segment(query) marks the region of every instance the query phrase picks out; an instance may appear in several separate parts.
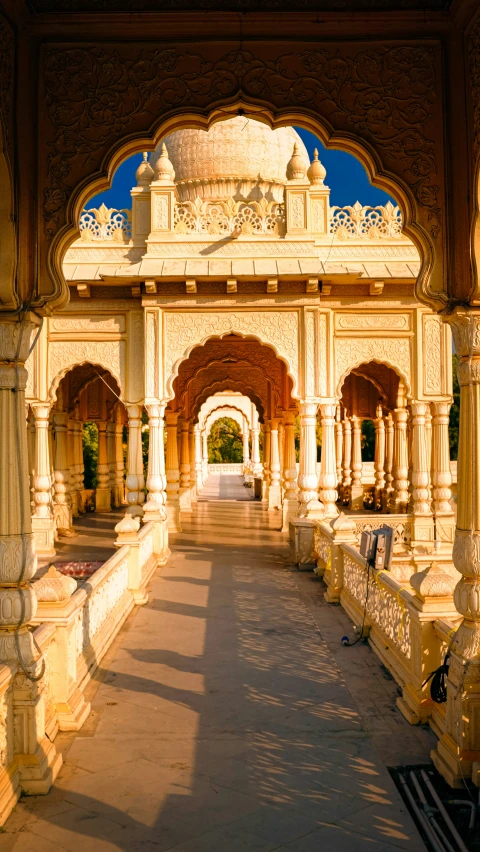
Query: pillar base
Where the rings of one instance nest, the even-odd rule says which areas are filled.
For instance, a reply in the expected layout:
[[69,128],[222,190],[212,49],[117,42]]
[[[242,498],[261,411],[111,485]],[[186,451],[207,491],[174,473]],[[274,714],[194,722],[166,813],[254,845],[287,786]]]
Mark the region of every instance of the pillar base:
[[184,490],[179,492],[179,501],[180,511],[188,512],[192,512],[191,497],[191,493],[189,487]]
[[83,694],[76,688],[67,703],[56,704],[56,713],[59,730],[63,732],[80,730],[90,713],[91,709],[90,703],[85,701]]
[[364,506],[363,507],[364,493],[363,486],[351,486],[350,493],[350,501],[349,508],[352,510],[359,511],[363,510]]
[[54,783],[63,763],[62,755],[56,752],[55,745],[45,736],[38,744],[33,754],[18,754],[15,758],[18,765],[22,793],[29,795],[46,795]]
[[172,533],[180,533],[182,529],[180,517],[180,505],[179,501],[171,502],[167,500],[166,507],[168,531]]
[[288,532],[290,527],[290,522],[297,516],[298,512],[298,501],[295,499],[284,499],[282,507],[282,523],[281,532]]
[[423,553],[432,551],[435,536],[433,518],[431,515],[411,515],[412,523],[411,546],[414,553]]
[[467,752],[459,748],[452,737],[448,733],[444,733],[438,743],[436,749],[432,750],[430,756],[437,770],[452,788],[464,788],[464,779],[471,779],[479,786],[480,780],[478,770],[474,772],[471,771],[478,766],[478,762],[474,762],[474,757],[478,756],[478,752]]
[[315,521],[311,519],[297,517],[291,521],[289,527],[290,553],[292,561],[301,569],[312,570],[316,566],[316,562],[314,550],[314,535]]
[[71,508],[66,504],[54,504],[54,512],[55,528],[59,530],[66,530],[71,529],[73,525]]
[[455,535],[455,518],[453,514],[444,516],[440,515],[435,515],[435,539],[447,545],[449,545],[452,549]]
[[45,557],[55,556],[56,553],[54,544],[55,540],[55,522],[53,517],[49,518],[44,518],[32,516],[32,530],[35,543],[36,556]]
[[96,512],[110,512],[112,507],[111,504],[111,493],[110,488],[97,488],[95,492]]
[[272,511],[281,509],[282,505],[280,485],[271,485],[268,490],[268,510]]

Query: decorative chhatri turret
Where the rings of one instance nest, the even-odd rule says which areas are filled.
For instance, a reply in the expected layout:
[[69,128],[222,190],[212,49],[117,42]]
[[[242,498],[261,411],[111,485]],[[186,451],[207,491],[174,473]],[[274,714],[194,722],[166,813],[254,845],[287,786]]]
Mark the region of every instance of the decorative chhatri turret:
[[144,151],[142,161],[137,169],[135,174],[137,186],[144,186],[149,185],[151,181],[154,177],[154,172],[148,161],[148,153]]
[[174,168],[168,156],[168,152],[165,144],[163,142],[160,157],[156,160],[154,170],[154,177],[155,181],[166,181],[170,182],[174,180],[175,174]]
[[292,156],[287,165],[286,170],[287,180],[301,180],[305,178],[306,169],[304,160],[300,154],[298,144],[294,143]]
[[307,176],[309,180],[311,185],[323,185],[326,174],[326,170],[325,168],[319,159],[318,149],[316,147],[314,150],[314,158],[307,171]]

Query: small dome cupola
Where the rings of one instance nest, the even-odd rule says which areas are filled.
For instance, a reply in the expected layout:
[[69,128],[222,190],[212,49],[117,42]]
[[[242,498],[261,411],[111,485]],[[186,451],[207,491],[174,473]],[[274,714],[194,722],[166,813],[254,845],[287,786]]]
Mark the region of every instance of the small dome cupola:
[[311,185],[323,185],[326,174],[326,170],[325,168],[319,159],[318,149],[314,149],[314,156],[313,160],[310,165],[307,172],[307,176]]
[[288,180],[300,180],[304,178],[306,173],[306,165],[304,159],[300,154],[298,144],[295,142],[292,155],[287,165],[286,174]]
[[154,176],[153,170],[148,161],[148,153],[144,151],[142,161],[138,167],[135,174],[136,178],[137,186],[144,186],[149,185]]
[[173,165],[169,158],[166,145],[163,142],[160,155],[156,160],[154,167],[154,179],[157,181],[166,181],[170,182],[174,180],[175,174]]

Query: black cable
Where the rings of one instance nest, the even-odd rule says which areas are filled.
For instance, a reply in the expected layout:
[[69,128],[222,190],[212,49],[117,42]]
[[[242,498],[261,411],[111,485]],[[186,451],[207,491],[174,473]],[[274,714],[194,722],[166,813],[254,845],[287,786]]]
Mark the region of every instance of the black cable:
[[432,700],[439,704],[447,702],[447,689],[445,679],[448,674],[450,651],[447,651],[443,664],[431,673],[422,685],[422,689],[431,680],[430,693]]

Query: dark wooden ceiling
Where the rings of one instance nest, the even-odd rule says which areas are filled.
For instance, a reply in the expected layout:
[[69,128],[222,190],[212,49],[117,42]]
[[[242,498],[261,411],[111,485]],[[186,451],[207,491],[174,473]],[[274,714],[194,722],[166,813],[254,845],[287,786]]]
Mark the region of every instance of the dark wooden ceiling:
[[160,12],[164,11],[175,12],[181,11],[262,12],[274,12],[278,11],[291,12],[305,11],[318,13],[343,11],[348,12],[387,11],[434,11],[441,12],[447,10],[453,0],[28,0],[28,4],[34,13],[49,13],[113,12]]

